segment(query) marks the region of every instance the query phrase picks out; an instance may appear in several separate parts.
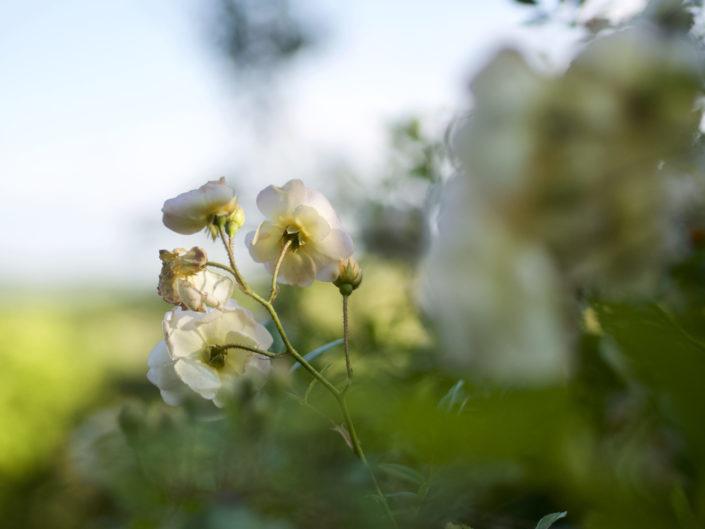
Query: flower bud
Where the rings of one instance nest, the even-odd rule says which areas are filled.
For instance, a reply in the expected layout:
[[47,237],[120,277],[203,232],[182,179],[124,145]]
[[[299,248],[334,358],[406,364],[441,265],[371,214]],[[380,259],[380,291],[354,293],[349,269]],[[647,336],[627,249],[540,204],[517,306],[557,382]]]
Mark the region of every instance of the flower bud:
[[232,212],[228,216],[225,225],[225,230],[227,234],[231,237],[235,235],[244,224],[245,220],[245,216],[244,209],[237,203],[236,206]]
[[338,287],[341,294],[348,297],[354,290],[358,288],[361,283],[363,275],[361,269],[356,261],[351,257],[340,260],[338,266],[338,276],[333,282],[334,285]]

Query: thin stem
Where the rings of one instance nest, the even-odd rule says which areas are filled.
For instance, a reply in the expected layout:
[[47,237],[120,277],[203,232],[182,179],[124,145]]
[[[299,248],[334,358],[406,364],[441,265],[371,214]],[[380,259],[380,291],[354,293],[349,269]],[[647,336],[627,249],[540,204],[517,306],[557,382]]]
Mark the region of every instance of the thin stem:
[[228,344],[221,346],[224,349],[240,349],[256,353],[271,358],[277,358],[283,355],[282,354],[274,353],[256,348],[243,345],[235,344]]
[[226,242],[226,235],[223,226],[219,226],[219,232],[227,253],[231,268],[231,272],[234,276],[241,289],[246,292],[250,289],[241,275],[235,263],[233,247],[233,236],[228,236]]
[[353,372],[350,359],[349,348],[348,316],[348,295],[343,295],[343,340],[347,374],[347,384],[349,385],[353,376]]
[[[376,491],[393,526],[398,527],[388,503],[366,458],[349,412],[345,398],[345,390],[341,391],[337,388],[302,356],[298,352],[291,343],[285,331],[278,315],[271,302],[256,293],[243,279],[235,263],[232,236],[226,241],[226,235],[223,228],[219,227],[220,235],[226,250],[231,267],[228,271],[232,273],[244,293],[255,300],[266,309],[273,321],[288,353],[307,371],[331,393],[338,403],[347,429],[350,435],[353,451],[367,468],[369,472]],[[278,260],[281,261],[285,252],[284,248]],[[229,269],[220,264],[219,268]],[[344,336],[347,343],[347,331]]]
[[292,243],[292,239],[288,239],[283,246],[277,260],[274,268],[271,288],[270,295],[268,300],[269,304],[273,302],[278,292],[277,283],[277,279],[280,267],[284,259],[286,253]]
[[345,395],[340,395],[337,399],[342,412],[346,427],[349,433],[353,451],[365,466],[369,473],[375,489],[381,500],[386,513],[395,528],[398,526],[386,498],[372,469],[367,460],[363,450],[345,399]]
[[209,266],[221,269],[231,273],[231,274],[235,275],[232,268],[230,268],[230,267],[216,262],[208,261],[205,266]]

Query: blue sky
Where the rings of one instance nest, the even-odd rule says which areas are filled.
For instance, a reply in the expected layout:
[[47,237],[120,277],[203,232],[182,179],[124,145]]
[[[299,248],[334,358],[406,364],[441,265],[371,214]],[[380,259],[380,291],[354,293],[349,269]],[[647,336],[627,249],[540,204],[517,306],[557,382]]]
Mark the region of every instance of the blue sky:
[[147,285],[158,270],[157,249],[201,244],[210,249],[202,238],[173,235],[161,225],[160,206],[167,198],[223,175],[237,187],[249,217],[245,232],[259,221],[253,198],[261,187],[299,177],[312,186],[324,187],[322,160],[345,159],[363,174],[375,174],[386,148],[386,126],[397,118],[414,113],[446,119],[463,107],[468,77],[504,42],[521,39],[526,30],[516,29],[528,13],[509,1],[454,0],[445,2],[305,0],[301,5],[324,30],[321,47],[293,64],[283,79],[264,135],[237,102],[235,80],[208,38],[201,2],[194,0],[123,0],[115,2],[28,0],[0,3],[0,220],[4,258],[0,260],[1,283],[28,286],[132,281]]

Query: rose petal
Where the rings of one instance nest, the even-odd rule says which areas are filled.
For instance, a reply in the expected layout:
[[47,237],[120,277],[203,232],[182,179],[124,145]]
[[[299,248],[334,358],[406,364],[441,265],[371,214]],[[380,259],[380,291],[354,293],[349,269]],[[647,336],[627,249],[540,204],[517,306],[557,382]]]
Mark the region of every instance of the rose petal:
[[191,358],[181,358],[174,364],[174,369],[183,382],[187,385],[194,391],[207,399],[212,399],[222,384],[217,370],[203,363]]
[[296,208],[293,216],[295,224],[300,227],[305,237],[311,242],[316,243],[326,238],[329,234],[331,230],[330,226],[326,220],[313,207],[302,205]]
[[304,204],[316,210],[320,216],[325,219],[330,228],[339,228],[340,224],[339,218],[327,198],[321,193],[315,190],[307,189],[306,198]]
[[264,216],[278,223],[282,217],[290,217],[294,209],[299,205],[305,202],[307,198],[307,191],[302,181],[297,178],[288,182],[282,187],[271,185],[260,192],[257,197],[257,206]]
[[268,221],[264,221],[260,225],[257,231],[248,233],[246,240],[247,246],[254,261],[264,263],[276,260],[281,252],[281,237],[285,227],[280,227]]
[[300,250],[299,251],[287,253],[280,267],[279,276],[279,281],[285,284],[289,284],[297,286],[308,286],[312,284],[316,276],[316,267],[314,261],[306,251]]

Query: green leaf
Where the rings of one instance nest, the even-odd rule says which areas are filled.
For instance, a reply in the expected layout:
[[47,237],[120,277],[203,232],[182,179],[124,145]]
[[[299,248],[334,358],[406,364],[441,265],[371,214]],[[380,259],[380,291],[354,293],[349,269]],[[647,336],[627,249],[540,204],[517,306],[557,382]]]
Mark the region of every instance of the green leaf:
[[[438,409],[443,409],[447,412],[451,412],[457,401],[464,396],[464,392],[461,390],[464,384],[464,380],[458,380],[451,388],[446,395],[442,397],[438,404]],[[465,403],[464,402],[462,406],[463,408]]]
[[556,521],[567,516],[567,510],[562,512],[552,513],[545,516],[541,518],[536,527],[536,529],[547,529],[553,525]]
[[[343,343],[343,339],[342,338],[330,342],[319,347],[310,352],[303,357],[308,362],[310,362],[330,349],[334,347]],[[296,362],[290,370],[291,373],[295,372],[298,368],[302,367],[300,363]]]
[[425,477],[418,471],[412,468],[403,465],[387,463],[378,465],[379,469],[395,477],[409,481],[420,486],[425,483]]
[[702,420],[702,403],[705,399],[705,386],[702,382],[705,372],[705,344],[682,324],[682,316],[669,308],[654,304],[594,303],[601,327],[615,342],[621,355],[616,355],[612,362],[624,377],[636,380],[649,390],[663,418],[681,431],[700,458],[705,457],[705,424]]

